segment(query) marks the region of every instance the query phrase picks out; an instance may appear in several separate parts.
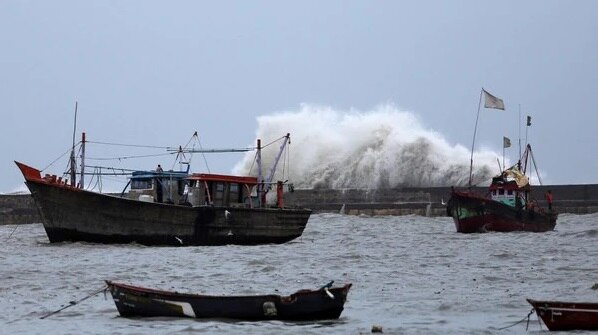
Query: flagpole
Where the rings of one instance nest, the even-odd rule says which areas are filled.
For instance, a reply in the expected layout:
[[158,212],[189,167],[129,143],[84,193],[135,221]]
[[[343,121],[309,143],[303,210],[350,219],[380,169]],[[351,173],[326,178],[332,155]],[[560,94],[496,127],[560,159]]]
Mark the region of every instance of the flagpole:
[[502,162],[503,168],[504,170],[505,162],[505,141],[503,136],[503,155],[502,159],[503,157]]
[[472,145],[470,161],[469,182],[469,187],[473,186],[472,185],[472,176],[473,160],[473,156],[475,141],[479,116],[479,114],[481,106],[482,96],[484,89],[482,88],[480,92],[479,102],[477,112],[476,120],[474,130]]
[[519,135],[518,141],[519,147],[519,160],[521,160],[521,125],[521,106],[519,103],[519,119],[518,123]]
[[526,125],[526,146],[527,148],[528,140],[528,132],[529,126],[527,122]]

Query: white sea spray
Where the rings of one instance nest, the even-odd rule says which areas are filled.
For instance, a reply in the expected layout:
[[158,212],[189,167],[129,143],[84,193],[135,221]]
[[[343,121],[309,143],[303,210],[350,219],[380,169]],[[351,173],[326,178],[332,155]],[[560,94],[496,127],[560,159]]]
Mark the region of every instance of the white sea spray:
[[[256,136],[266,143],[289,132],[291,136],[291,147],[285,173],[297,188],[347,188],[380,189],[407,186],[427,187],[432,186],[462,186],[468,183],[471,150],[460,144],[451,144],[438,132],[425,128],[414,113],[400,110],[392,104],[382,105],[368,111],[351,110],[347,111],[336,110],[331,107],[303,104],[297,111],[285,111],[259,117]],[[474,183],[486,183],[494,172],[498,154],[488,150],[474,152]],[[254,153],[249,153],[232,169],[236,174],[257,173],[254,164]],[[274,160],[277,150],[267,148],[261,155],[265,166],[270,166]]]

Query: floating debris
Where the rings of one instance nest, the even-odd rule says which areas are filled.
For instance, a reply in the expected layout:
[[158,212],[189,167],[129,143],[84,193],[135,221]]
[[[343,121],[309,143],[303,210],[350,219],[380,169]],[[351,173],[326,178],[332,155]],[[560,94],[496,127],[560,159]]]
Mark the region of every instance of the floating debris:
[[383,329],[382,326],[378,325],[373,325],[371,331],[373,333],[383,333]]

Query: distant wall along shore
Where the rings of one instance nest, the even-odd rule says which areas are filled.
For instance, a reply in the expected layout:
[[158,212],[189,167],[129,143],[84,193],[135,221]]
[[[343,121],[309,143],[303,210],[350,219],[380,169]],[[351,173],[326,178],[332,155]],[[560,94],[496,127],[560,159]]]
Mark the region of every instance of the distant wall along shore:
[[[347,189],[343,190],[325,189],[297,189],[291,193],[285,193],[285,205],[290,206],[298,206],[310,208],[316,213],[342,213],[352,215],[405,215],[440,216],[446,215],[446,208],[444,204],[450,196],[450,187],[405,187],[393,189]],[[532,195],[538,202],[540,206],[545,206],[543,193],[550,189],[554,195],[554,205],[556,210],[561,213],[585,214],[598,212],[598,184],[589,184],[585,185],[558,185],[538,186],[534,187]],[[0,195],[0,224],[18,224],[37,223],[41,222],[37,209],[31,196],[27,194],[17,195]],[[486,191],[486,187],[475,190],[481,193]]]

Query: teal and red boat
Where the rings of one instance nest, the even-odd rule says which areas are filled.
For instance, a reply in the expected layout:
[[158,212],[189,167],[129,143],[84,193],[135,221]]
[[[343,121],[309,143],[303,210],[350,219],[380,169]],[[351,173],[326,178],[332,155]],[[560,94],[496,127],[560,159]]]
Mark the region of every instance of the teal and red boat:
[[493,178],[486,194],[480,194],[471,190],[470,188],[461,190],[452,189],[450,198],[447,204],[447,215],[453,218],[457,232],[465,233],[526,231],[531,232],[544,232],[553,230],[556,224],[558,213],[552,209],[540,207],[532,195],[532,189],[528,178],[525,174],[527,158],[531,151],[529,144],[523,156],[523,171],[521,161],[516,165],[505,170],[499,175]]

